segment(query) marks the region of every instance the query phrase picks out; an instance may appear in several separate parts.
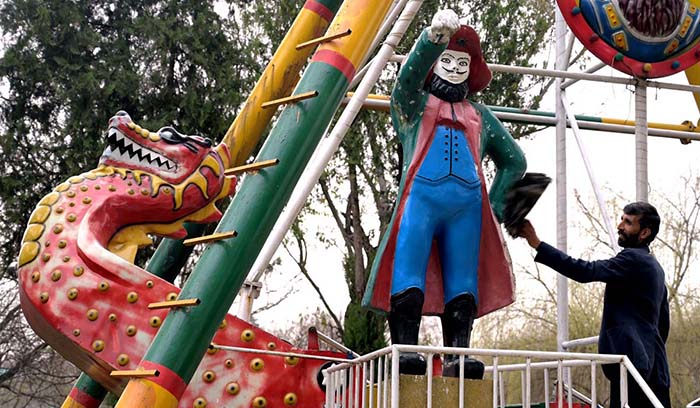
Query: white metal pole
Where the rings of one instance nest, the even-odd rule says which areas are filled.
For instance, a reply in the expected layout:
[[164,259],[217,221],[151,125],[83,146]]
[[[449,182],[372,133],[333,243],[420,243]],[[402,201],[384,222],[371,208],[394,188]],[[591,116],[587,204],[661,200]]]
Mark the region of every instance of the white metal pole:
[[531,358],[526,358],[525,382],[525,396],[524,407],[531,407]]
[[389,357],[390,356],[386,355],[382,358],[384,358],[384,373],[385,385],[383,391],[383,408],[388,408],[388,395],[389,373]]
[[364,394],[364,384],[360,381],[365,377],[361,377],[361,368],[359,365],[355,365],[355,377],[354,398],[353,396],[354,403],[353,408],[360,408],[360,393]]
[[327,370],[323,370],[324,381],[326,386],[327,391],[326,392],[326,406],[332,406],[333,384],[333,375],[328,373]]
[[595,362],[591,362],[591,407],[593,408],[597,408],[597,372],[597,366]]
[[498,357],[494,357],[492,365],[493,366],[492,379],[492,390],[493,394],[492,397],[493,399],[492,404],[493,408],[496,408],[498,405],[498,380],[497,382],[498,376]]
[[627,375],[627,371],[625,366],[624,361],[620,363],[620,376],[619,380],[620,394],[620,407],[625,408],[628,403],[628,392]]
[[433,377],[433,360],[434,355],[429,353],[426,357],[427,363],[426,373],[427,379],[427,389],[426,391],[427,395],[427,399],[426,408],[432,408],[432,399]]
[[391,408],[399,408],[399,381],[400,377],[399,372],[399,358],[400,352],[396,346],[392,346],[391,351],[392,366],[391,373]]
[[[459,401],[458,408],[464,408],[464,392],[465,394],[464,385],[464,364],[465,358],[464,354],[460,354],[459,357]],[[433,375],[430,372],[429,375]]]
[[558,360],[557,371],[557,408],[563,408],[563,383],[564,383],[563,379],[563,375],[562,360]]
[[401,14],[373,60],[371,65],[329,136],[323,140],[317,149],[312,160],[307,166],[291,196],[285,209],[277,221],[264,246],[251,269],[254,275],[253,282],[258,280],[296,217],[303,207],[310,193],[317,182],[325,167],[337,150],[349,128],[361,109],[364,101],[376,82],[394,51],[423,2],[423,0],[412,0],[407,3]]
[[581,155],[591,184],[599,206],[610,241],[611,246],[615,253],[619,252],[619,248],[613,227],[613,225],[606,208],[605,198],[599,186],[582,140],[580,136],[580,131],[576,120],[564,92],[560,96],[562,104],[567,116]]
[[368,377],[368,365],[367,361],[366,361],[362,363],[362,379],[361,390],[360,390],[362,397],[361,396],[362,403],[361,407],[366,408],[367,406],[367,392],[365,392],[365,382]]
[[386,385],[383,381],[382,374],[383,376],[383,358],[377,358],[377,374],[376,379],[377,377],[376,404],[378,408],[385,408],[382,404],[382,399],[381,397],[383,389]]
[[[555,84],[556,96],[555,94],[556,106],[555,112],[557,120],[556,131],[556,189],[557,203],[556,207],[557,219],[557,247],[563,251],[567,251],[567,200],[566,165],[566,118],[562,98],[564,92],[561,88],[562,79],[558,78]],[[569,339],[568,298],[568,280],[563,276],[557,274],[557,351],[563,351],[562,343]],[[566,57],[566,42],[567,26],[557,6],[555,10],[556,58],[555,69],[560,70],[565,70],[569,67]]]
[[648,160],[647,141],[648,137],[647,114],[647,85],[645,81],[639,81],[635,88],[635,124],[636,122],[635,145],[636,189],[636,197],[637,201],[648,202]]
[[544,390],[544,399],[545,405],[546,407],[550,407],[549,390],[549,369],[545,368],[543,372]]
[[377,395],[376,390],[374,386],[374,376],[375,368],[374,370],[375,364],[374,366],[375,360],[373,359],[369,361],[369,383],[367,392],[369,397],[369,408],[374,408],[374,403]]

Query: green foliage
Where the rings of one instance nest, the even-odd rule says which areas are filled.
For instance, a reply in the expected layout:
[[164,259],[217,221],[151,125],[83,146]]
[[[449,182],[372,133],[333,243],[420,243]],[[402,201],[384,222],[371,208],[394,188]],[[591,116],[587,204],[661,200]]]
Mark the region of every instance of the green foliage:
[[387,342],[384,335],[385,318],[363,308],[356,302],[351,302],[347,307],[345,315],[343,343],[352,350],[360,354],[365,354],[387,346]]

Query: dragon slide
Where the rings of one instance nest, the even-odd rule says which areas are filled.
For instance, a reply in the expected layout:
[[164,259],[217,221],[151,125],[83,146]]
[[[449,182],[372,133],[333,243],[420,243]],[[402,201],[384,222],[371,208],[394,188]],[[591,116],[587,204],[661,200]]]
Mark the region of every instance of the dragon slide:
[[[32,328],[61,354],[114,393],[122,393],[126,379],[109,376],[112,371],[153,368],[138,365],[167,314],[168,309],[149,309],[148,304],[177,299],[180,289],[132,264],[139,246],[150,244],[149,233],[180,239],[184,236],[183,222],[213,222],[221,217],[215,202],[233,193],[236,180],[223,175],[229,159],[226,145],[213,146],[209,140],[196,136],[184,136],[169,126],[153,133],[136,125],[124,111],[110,119],[106,147],[98,168],[67,180],[42,199],[32,214],[24,238],[20,255],[21,305]],[[180,406],[258,406],[323,405],[324,394],[317,378],[323,361],[212,349],[206,354],[180,400]],[[287,343],[229,314],[220,324],[213,343],[250,348],[340,356],[336,353],[296,350]],[[89,405],[89,395],[73,395],[74,400]]]

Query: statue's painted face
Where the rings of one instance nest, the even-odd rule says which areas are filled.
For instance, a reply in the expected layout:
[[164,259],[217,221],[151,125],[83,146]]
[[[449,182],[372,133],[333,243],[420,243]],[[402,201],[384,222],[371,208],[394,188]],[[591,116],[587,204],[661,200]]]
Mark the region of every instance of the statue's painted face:
[[460,51],[447,50],[441,54],[434,69],[435,75],[452,84],[460,84],[467,80],[469,76],[471,57],[468,53]]

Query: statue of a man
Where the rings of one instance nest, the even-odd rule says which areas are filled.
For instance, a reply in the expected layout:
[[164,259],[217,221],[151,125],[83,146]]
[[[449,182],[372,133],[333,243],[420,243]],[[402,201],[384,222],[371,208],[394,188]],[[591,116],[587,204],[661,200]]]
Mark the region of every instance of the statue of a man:
[[[445,347],[468,347],[474,318],[506,306],[514,300],[514,284],[510,262],[501,235],[497,219],[502,222],[506,191],[524,174],[526,163],[523,153],[509,133],[487,107],[470,101],[469,96],[484,89],[491,80],[492,75],[483,58],[478,36],[473,28],[459,23],[458,17],[452,10],[442,10],[435,15],[430,26],[424,30],[404,62],[391,96],[391,117],[403,148],[403,166],[398,198],[390,225],[384,235],[374,262],[364,304],[373,308],[387,311],[392,342],[396,344],[417,344],[421,315],[441,315]],[[426,365],[422,356],[414,353],[401,353],[400,372],[410,374],[424,374]],[[488,195],[481,165],[484,154],[491,158],[497,170]],[[467,378],[482,378],[484,364],[474,359],[466,359],[465,374]],[[458,377],[459,369],[457,356],[446,356],[442,375]]]

